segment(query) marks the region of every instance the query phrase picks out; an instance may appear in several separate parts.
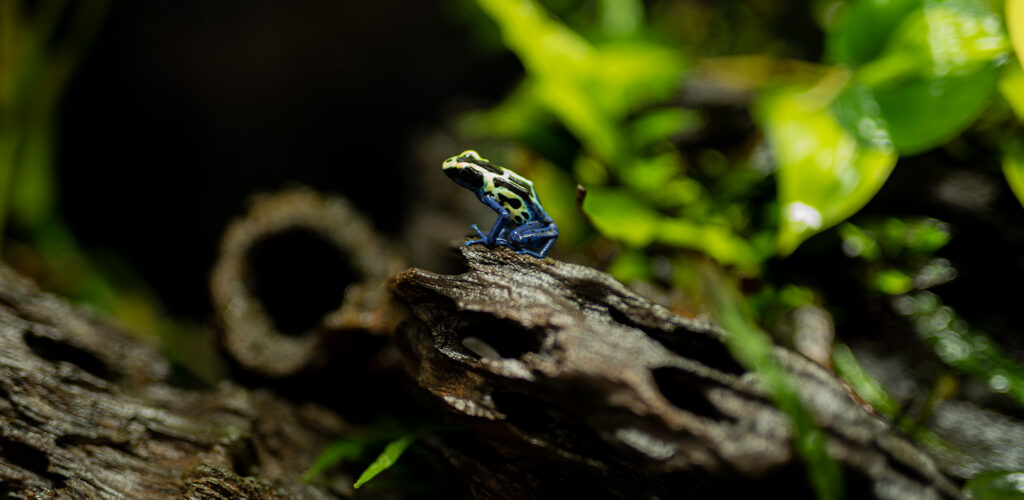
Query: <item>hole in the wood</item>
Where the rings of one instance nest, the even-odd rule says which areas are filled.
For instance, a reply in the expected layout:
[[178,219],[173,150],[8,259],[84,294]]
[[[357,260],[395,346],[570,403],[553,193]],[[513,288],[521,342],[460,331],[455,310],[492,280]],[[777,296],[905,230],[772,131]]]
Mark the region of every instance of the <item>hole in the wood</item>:
[[47,478],[54,482],[55,487],[63,485],[63,477],[54,473],[49,470],[50,462],[45,452],[25,443],[14,440],[0,434],[0,456],[7,462],[39,475]]
[[608,315],[615,321],[623,325],[641,330],[671,351],[685,358],[698,361],[705,365],[733,375],[745,374],[747,370],[736,361],[723,343],[709,334],[697,331],[689,331],[681,328],[671,331],[667,331],[643,325],[629,317],[624,312],[609,304],[607,287],[590,281],[581,280],[570,283],[576,295],[607,308]]
[[472,312],[464,312],[459,319],[457,334],[463,346],[483,358],[513,358],[518,359],[530,352],[539,352],[543,344],[544,336],[543,329],[537,328],[528,329],[511,320],[499,319],[488,314]]
[[347,254],[323,236],[311,230],[297,228],[270,235],[253,245],[248,254],[247,285],[251,294],[258,298],[280,332],[291,335],[300,335],[320,324],[324,315],[342,305],[346,287],[359,280],[359,274],[351,267]]
[[748,371],[736,361],[724,343],[708,334],[700,332],[677,329],[673,331],[665,331],[653,328],[648,328],[633,321],[615,308],[609,308],[609,314],[617,322],[643,331],[652,338],[674,353],[685,358],[697,361],[707,366],[732,375],[742,375]]
[[723,413],[708,400],[706,393],[709,385],[714,383],[676,367],[660,367],[651,371],[660,392],[671,404],[684,411],[713,420],[733,420],[733,418]]
[[39,335],[27,329],[24,333],[24,342],[38,357],[54,362],[64,361],[75,365],[87,372],[99,378],[106,380],[113,380],[111,371],[107,364],[97,356],[81,348],[43,336]]

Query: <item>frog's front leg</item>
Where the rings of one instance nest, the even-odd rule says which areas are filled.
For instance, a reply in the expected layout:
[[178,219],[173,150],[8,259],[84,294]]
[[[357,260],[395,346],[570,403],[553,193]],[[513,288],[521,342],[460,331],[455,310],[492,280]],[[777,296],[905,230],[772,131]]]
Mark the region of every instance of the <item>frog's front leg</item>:
[[483,243],[489,247],[493,247],[498,240],[500,234],[507,224],[510,216],[510,212],[502,207],[496,200],[488,196],[480,196],[481,201],[492,208],[498,213],[498,217],[495,221],[489,233],[485,236],[475,225],[471,226],[478,234],[482,238],[466,242],[466,246],[478,243]]

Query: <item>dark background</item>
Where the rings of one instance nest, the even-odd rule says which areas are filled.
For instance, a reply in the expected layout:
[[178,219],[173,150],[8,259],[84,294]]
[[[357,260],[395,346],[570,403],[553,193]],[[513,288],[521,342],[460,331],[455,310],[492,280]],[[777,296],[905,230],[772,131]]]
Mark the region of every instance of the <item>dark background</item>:
[[414,141],[465,106],[485,106],[499,100],[522,74],[517,60],[507,52],[478,49],[463,21],[434,2],[245,1],[221,2],[188,1],[184,2],[114,2],[97,37],[67,91],[60,116],[58,167],[60,211],[84,247],[105,250],[124,259],[158,294],[170,314],[201,318],[210,312],[206,277],[216,256],[220,234],[231,217],[243,213],[248,195],[298,183],[349,197],[384,233],[398,234],[409,199],[417,193],[407,180],[411,169],[426,167],[411,151]]

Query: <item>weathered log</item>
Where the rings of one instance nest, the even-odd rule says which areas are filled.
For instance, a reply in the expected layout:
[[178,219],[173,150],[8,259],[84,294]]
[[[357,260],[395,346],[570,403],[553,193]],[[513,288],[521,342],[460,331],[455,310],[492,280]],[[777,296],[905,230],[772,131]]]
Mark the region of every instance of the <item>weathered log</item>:
[[298,479],[324,445],[352,428],[329,411],[309,405],[296,405],[262,390],[249,390],[227,383],[213,390],[189,390],[169,385],[170,366],[152,348],[74,308],[59,298],[39,292],[33,285],[0,266],[0,495],[12,498],[272,498],[276,497],[331,498],[324,492]]
[[[723,333],[713,325],[684,318],[633,293],[611,277],[588,267],[518,255],[504,248],[491,250],[478,245],[462,248],[470,270],[462,275],[440,275],[414,268],[399,274],[392,286],[409,305],[416,317],[400,326],[397,338],[409,358],[411,371],[416,380],[477,431],[471,444],[442,438],[433,443],[470,482],[475,496],[489,498],[549,497],[564,492],[601,494],[754,498],[770,491],[792,498],[812,497],[803,466],[794,452],[790,421],[772,404],[758,377],[735,362],[723,343]],[[932,459],[855,402],[839,380],[818,365],[787,349],[775,348],[775,357],[790,374],[801,400],[828,437],[827,450],[843,467],[848,498],[925,499],[959,497],[958,488],[938,470]],[[507,479],[527,487],[500,489]]]

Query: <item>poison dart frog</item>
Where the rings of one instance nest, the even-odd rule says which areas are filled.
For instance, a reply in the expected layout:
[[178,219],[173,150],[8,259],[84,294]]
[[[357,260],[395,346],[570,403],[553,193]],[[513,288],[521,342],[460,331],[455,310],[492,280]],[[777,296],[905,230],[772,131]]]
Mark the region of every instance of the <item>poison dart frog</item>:
[[498,217],[486,236],[474,223],[471,227],[481,238],[465,242],[467,246],[481,242],[491,248],[497,245],[509,247],[519,254],[526,254],[543,259],[559,236],[558,228],[542,207],[531,181],[506,168],[491,163],[471,149],[444,161],[442,167],[445,174],[460,185],[474,192],[480,201],[498,213]]

